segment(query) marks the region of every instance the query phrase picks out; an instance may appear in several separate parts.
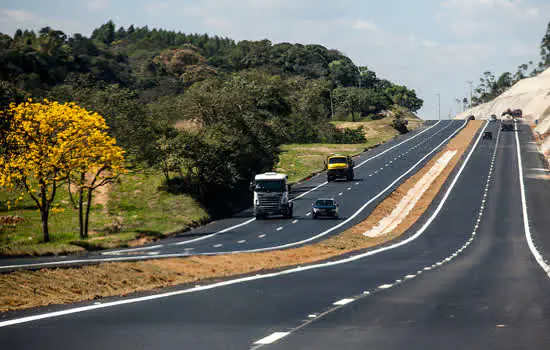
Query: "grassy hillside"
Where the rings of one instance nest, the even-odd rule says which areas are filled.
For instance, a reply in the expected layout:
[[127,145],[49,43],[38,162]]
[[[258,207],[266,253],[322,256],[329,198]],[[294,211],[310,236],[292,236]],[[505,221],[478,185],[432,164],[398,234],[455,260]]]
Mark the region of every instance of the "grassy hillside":
[[[56,201],[64,211],[60,213],[52,214],[50,219],[51,243],[41,243],[40,216],[31,199],[26,198],[16,206],[8,210],[6,202],[12,195],[0,192],[0,255],[30,255],[61,254],[141,244],[149,240],[165,237],[205,221],[209,218],[208,214],[192,197],[185,195],[174,195],[157,189],[161,184],[163,178],[160,173],[149,171],[133,171],[123,176],[111,186],[97,193],[90,217],[90,237],[84,241],[78,238],[78,213],[72,206],[67,189],[63,189],[58,193]],[[24,221],[16,224],[1,224],[2,219],[9,216],[18,216]]]

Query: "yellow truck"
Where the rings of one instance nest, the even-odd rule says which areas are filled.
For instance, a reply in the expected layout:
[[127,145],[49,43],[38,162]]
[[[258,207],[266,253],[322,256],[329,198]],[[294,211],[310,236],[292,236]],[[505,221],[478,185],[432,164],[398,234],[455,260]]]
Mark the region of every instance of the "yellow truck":
[[326,162],[325,162],[327,170],[327,181],[330,182],[340,178],[344,178],[348,181],[352,181],[354,178],[354,169],[355,163],[351,157],[346,155],[331,155],[333,156],[328,156]]

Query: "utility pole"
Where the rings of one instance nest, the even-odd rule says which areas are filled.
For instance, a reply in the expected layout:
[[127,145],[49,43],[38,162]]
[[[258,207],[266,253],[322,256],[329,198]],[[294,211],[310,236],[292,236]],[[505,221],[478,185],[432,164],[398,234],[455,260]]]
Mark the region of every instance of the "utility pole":
[[469,85],[469,107],[471,110],[472,106],[472,93],[473,85],[473,81],[467,81],[467,82]]
[[438,120],[441,120],[441,110],[440,97],[440,93],[438,93]]

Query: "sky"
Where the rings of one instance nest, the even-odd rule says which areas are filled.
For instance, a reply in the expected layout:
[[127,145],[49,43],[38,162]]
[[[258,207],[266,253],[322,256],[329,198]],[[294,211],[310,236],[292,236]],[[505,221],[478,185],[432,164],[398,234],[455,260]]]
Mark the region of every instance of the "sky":
[[531,61],[539,62],[539,45],[550,19],[550,1],[546,0],[332,0],[328,2],[316,0],[110,0],[3,0],[0,4],[0,32],[12,35],[17,28],[34,29],[49,26],[71,34],[78,33],[89,35],[93,29],[112,19],[117,26],[142,25],[191,33],[205,33],[231,37],[236,40],[253,40],[270,39],[273,43],[284,42],[321,45],[344,52],[358,65],[364,65],[375,71],[378,76],[414,89],[425,102],[418,114],[425,119],[439,118],[437,93],[440,95],[441,118],[456,113],[459,107],[454,99],[469,96],[468,81],[478,82],[484,71],[489,70],[498,75],[506,71],[515,72],[518,65]]

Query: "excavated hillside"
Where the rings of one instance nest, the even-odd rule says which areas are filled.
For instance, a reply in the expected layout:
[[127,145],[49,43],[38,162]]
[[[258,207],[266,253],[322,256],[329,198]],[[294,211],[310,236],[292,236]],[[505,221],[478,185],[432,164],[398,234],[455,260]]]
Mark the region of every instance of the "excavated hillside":
[[547,158],[550,158],[550,68],[534,77],[523,79],[518,82],[507,91],[492,101],[478,106],[457,115],[456,119],[463,119],[470,115],[474,115],[478,119],[486,119],[492,114],[499,116],[507,109],[522,109],[524,119],[535,125],[535,132],[541,138],[542,142],[541,147]]

